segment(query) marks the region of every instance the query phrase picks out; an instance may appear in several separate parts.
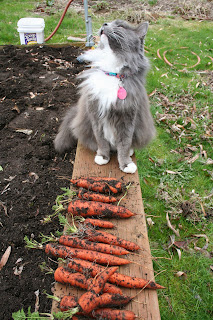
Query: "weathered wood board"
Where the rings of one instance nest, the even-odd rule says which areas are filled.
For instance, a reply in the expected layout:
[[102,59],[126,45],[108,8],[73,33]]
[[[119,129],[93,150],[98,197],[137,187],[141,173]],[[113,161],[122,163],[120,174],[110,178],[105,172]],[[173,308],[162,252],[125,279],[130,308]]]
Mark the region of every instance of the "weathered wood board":
[[[109,163],[103,166],[99,166],[94,163],[94,158],[95,154],[78,143],[73,173],[73,178],[92,176],[113,177],[124,180],[127,183],[131,182],[131,186],[121,203],[123,205],[133,212],[138,214],[136,216],[129,219],[125,219],[119,220],[113,219],[113,223],[115,223],[117,227],[114,231],[110,230],[110,232],[124,239],[136,242],[141,248],[138,252],[138,254],[131,254],[127,256],[129,260],[134,261],[131,264],[119,267],[119,272],[127,275],[139,277],[154,281],[154,275],[151,255],[150,250],[144,211],[138,173],[132,174],[125,174],[119,170],[116,156],[113,156]],[[134,289],[122,288],[124,294],[131,296],[138,294],[135,298],[132,303],[125,308],[134,311],[140,320],[159,320],[160,316],[157,293],[157,291],[148,289],[141,290],[139,289]],[[55,295],[59,297],[71,293],[77,295],[82,294],[83,291],[74,289],[74,288],[68,286],[64,286],[57,283],[55,286]],[[52,312],[54,311],[58,311],[57,303],[53,302]]]

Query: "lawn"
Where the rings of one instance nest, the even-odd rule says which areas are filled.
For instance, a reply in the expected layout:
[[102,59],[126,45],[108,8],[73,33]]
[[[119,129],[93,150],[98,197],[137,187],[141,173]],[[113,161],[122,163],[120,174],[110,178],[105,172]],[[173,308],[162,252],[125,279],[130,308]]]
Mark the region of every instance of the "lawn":
[[[212,198],[213,163],[212,138],[213,127],[212,66],[212,36],[213,22],[204,19],[186,20],[177,15],[166,15],[151,20],[145,44],[146,54],[150,58],[151,66],[147,79],[147,91],[150,97],[150,103],[157,130],[157,136],[149,146],[142,150],[136,152],[140,180],[147,221],[150,244],[156,276],[156,281],[164,285],[166,289],[158,292],[161,316],[163,320],[203,320],[212,319],[213,314],[212,303],[212,272],[213,268],[212,253],[212,237],[213,233],[212,220],[213,203]],[[17,21],[24,16],[43,17],[45,21],[45,36],[49,35],[54,29],[62,11],[55,10],[54,6],[47,6],[45,1],[41,2],[45,8],[45,12],[39,13],[34,1],[21,0],[12,2],[0,0],[0,44],[19,44],[19,36],[16,29]],[[85,27],[83,11],[78,12],[70,8],[59,30],[49,43],[67,43],[67,36],[85,36]],[[95,3],[89,9],[92,16],[94,35],[103,21],[109,21],[115,18],[115,12],[110,12],[108,2],[100,1]],[[135,12],[128,10],[128,14],[124,11],[118,11],[116,15],[120,18],[134,17]],[[101,13],[104,8],[106,13]]]

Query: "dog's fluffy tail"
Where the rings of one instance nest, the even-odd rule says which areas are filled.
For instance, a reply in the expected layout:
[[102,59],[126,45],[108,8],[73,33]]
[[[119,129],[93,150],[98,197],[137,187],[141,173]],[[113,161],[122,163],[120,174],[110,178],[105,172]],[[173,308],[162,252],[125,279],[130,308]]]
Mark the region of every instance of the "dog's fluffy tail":
[[59,128],[59,130],[57,136],[55,137],[54,144],[55,149],[58,153],[62,153],[65,152],[65,151],[75,147],[77,142],[76,138],[73,135],[71,127],[71,123],[74,118],[76,114],[77,108],[73,106],[68,112],[64,118]]

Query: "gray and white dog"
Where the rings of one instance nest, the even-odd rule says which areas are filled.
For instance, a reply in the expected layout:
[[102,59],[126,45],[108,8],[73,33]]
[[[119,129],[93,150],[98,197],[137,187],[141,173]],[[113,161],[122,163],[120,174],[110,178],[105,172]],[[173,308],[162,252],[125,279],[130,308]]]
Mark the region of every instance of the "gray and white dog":
[[148,60],[144,55],[144,40],[148,27],[148,23],[143,23],[135,27],[121,20],[116,20],[110,23],[105,23],[100,30],[100,43],[96,49],[87,51],[81,56],[82,59],[91,63],[91,68],[84,71],[79,77],[82,81],[79,87],[80,98],[76,106],[72,106],[64,118],[54,142],[56,151],[61,153],[75,145],[77,140],[90,149],[96,152],[95,161],[98,165],[103,165],[109,162],[111,151],[117,151],[117,155],[120,169],[126,173],[133,173],[138,169],[131,158],[134,148],[138,149],[143,147],[155,136],[155,130],[145,86],[145,79],[149,64]]

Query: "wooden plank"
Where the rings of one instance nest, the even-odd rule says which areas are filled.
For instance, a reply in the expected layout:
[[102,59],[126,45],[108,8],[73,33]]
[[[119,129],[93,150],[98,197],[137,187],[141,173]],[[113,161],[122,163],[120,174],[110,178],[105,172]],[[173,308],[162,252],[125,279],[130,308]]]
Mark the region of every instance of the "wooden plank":
[[[119,170],[116,155],[113,156],[108,164],[103,166],[99,166],[94,163],[95,154],[91,151],[78,144],[73,172],[73,178],[77,178],[81,176],[91,176],[114,177],[119,179],[123,179],[127,184],[131,182],[131,186],[129,189],[127,194],[121,203],[123,205],[138,215],[129,219],[112,220],[117,226],[116,230],[109,232],[113,233],[122,238],[136,242],[141,248],[137,254],[131,254],[127,256],[129,260],[134,261],[131,264],[119,267],[119,272],[127,275],[139,277],[154,281],[154,275],[146,224],[141,192],[138,173],[132,174],[126,174]],[[160,316],[157,293],[157,291],[148,289],[141,290],[139,289],[134,289],[122,288],[124,294],[131,296],[137,295],[133,302],[126,307],[126,309],[133,310],[140,320],[159,320]],[[82,291],[67,287],[62,285],[56,284],[55,291],[55,295],[59,297],[69,293],[80,295]],[[57,311],[57,304],[53,303],[52,311]],[[133,160],[136,162],[135,157]]]

